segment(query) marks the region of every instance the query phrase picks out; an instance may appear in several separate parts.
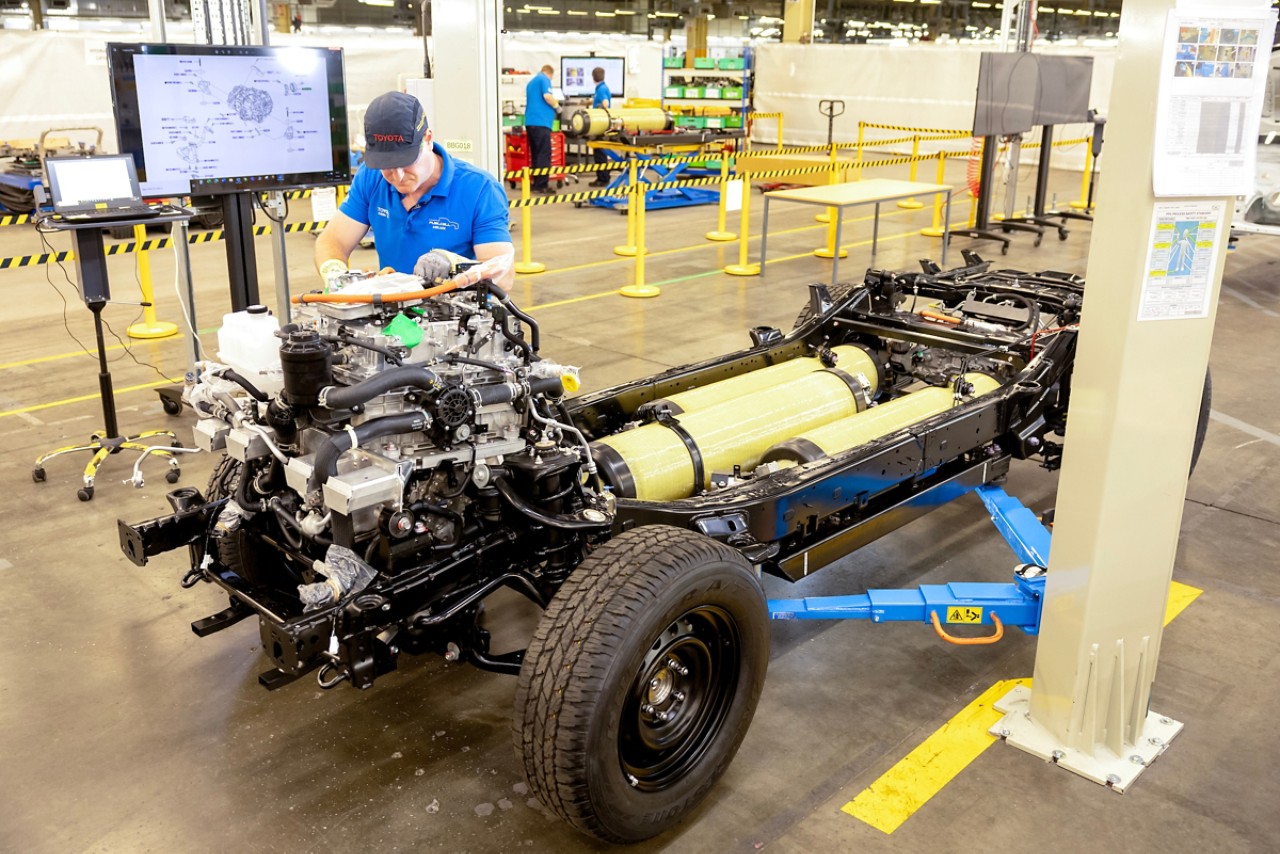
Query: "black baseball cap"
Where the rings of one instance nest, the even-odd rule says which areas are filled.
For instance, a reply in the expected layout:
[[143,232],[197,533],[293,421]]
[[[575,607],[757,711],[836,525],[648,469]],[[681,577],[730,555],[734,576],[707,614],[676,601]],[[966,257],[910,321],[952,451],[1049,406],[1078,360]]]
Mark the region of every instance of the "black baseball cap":
[[394,169],[409,166],[417,159],[427,126],[425,114],[421,104],[415,96],[398,92],[389,92],[375,98],[369,105],[365,113],[364,124],[366,143],[364,163],[374,169]]

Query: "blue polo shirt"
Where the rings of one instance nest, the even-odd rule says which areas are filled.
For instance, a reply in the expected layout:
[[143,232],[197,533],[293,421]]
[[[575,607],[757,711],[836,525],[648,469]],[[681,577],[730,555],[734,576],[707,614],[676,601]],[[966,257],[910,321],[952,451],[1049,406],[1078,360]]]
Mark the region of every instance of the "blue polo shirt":
[[544,73],[540,72],[531,79],[526,88],[526,103],[524,119],[525,126],[530,126],[552,128],[555,117],[555,110],[546,101],[544,96],[551,93],[551,79]]
[[601,81],[597,86],[594,93],[592,108],[600,108],[607,101],[611,101],[611,92],[607,82]]
[[442,158],[443,166],[439,181],[408,211],[403,204],[403,195],[384,179],[378,169],[362,168],[356,173],[340,211],[358,222],[372,227],[380,266],[391,267],[400,272],[411,273],[418,258],[432,249],[443,249],[474,259],[476,244],[510,242],[507,198],[497,180],[485,171],[448,155],[438,143],[433,143],[433,151]]

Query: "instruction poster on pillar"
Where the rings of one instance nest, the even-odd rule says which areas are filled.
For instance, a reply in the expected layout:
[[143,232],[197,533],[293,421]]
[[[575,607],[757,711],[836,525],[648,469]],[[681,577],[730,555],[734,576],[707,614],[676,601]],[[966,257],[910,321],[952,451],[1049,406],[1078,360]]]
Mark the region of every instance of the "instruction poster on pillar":
[[1161,202],[1155,204],[1152,234],[1149,245],[1138,316],[1138,321],[1200,318],[1207,317],[1218,255],[1224,231],[1225,202]]
[[1211,12],[1193,9],[1179,9],[1169,12],[1161,65],[1155,125],[1153,188],[1155,196],[1214,196],[1250,194],[1255,180],[1257,135],[1260,122],[1277,13],[1274,8],[1250,9],[1216,8]]

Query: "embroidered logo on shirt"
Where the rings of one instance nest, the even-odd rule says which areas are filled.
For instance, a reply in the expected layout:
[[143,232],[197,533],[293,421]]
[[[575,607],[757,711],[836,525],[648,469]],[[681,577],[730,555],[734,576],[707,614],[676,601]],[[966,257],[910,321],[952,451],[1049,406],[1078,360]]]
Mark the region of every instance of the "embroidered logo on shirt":
[[389,218],[389,211],[385,208],[379,206],[376,210],[377,215],[385,218]]
[[458,223],[446,217],[439,217],[428,220],[428,223],[433,229],[438,231],[459,230],[460,227]]

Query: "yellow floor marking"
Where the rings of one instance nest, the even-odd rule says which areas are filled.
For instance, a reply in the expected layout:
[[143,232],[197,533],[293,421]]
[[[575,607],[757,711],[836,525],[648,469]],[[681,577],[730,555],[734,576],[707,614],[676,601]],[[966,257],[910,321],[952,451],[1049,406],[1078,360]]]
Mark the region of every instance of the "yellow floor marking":
[[[627,263],[634,263],[634,256],[619,256],[614,258],[560,268],[549,269],[536,276],[516,276],[519,281],[531,281],[535,278],[541,279],[550,274],[570,272],[614,264]],[[704,241],[698,244],[670,249],[647,252],[645,258],[651,258],[709,248],[737,247],[739,240],[725,242]],[[777,236],[821,229],[826,229],[826,225],[814,225],[812,226],[801,226],[783,230],[770,230],[770,236]],[[872,220],[874,216],[867,216],[844,220],[845,225]],[[910,211],[892,211],[881,214],[881,219],[909,212]],[[760,238],[758,234],[747,238],[753,240]]]
[[1166,626],[1199,596],[1202,594],[1202,590],[1172,580],[1163,624]]
[[[864,790],[841,808],[843,812],[888,834],[893,833],[969,764],[998,739],[986,731],[1002,717],[992,706],[1017,685],[1031,686],[1031,678],[999,681],[978,697]],[[1175,581],[1171,583],[1164,622],[1166,626],[1204,591]]]
[[[618,289],[614,288],[609,290],[551,302],[529,306],[526,311],[535,311],[618,295]],[[791,255],[768,259],[768,265],[796,259],[813,257],[811,252],[804,252]],[[913,231],[895,235],[881,236],[879,242],[901,239],[915,235],[919,232]],[[872,244],[870,240],[840,245],[843,250]],[[664,286],[679,283],[675,282],[659,283]]]
[[[80,350],[57,354],[37,357],[4,363],[0,363],[0,370],[42,363],[80,356],[97,357],[96,351]],[[147,339],[151,341],[171,340],[182,340],[184,336],[180,333],[172,336],[168,336],[164,339]],[[108,352],[124,349],[124,345],[116,344],[107,346],[103,349]],[[135,346],[141,342],[135,340]]]
[[[100,398],[100,394],[95,393],[24,407],[0,411],[0,417],[11,416]],[[115,395],[139,390],[156,388],[158,386],[183,382],[183,378],[179,377],[113,389]]]
[[842,811],[888,834],[892,833],[997,739],[986,731],[1003,716],[993,705],[1017,685],[1030,685],[1030,679],[1002,680],[989,688],[856,797],[842,807]]

